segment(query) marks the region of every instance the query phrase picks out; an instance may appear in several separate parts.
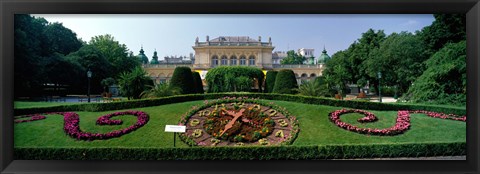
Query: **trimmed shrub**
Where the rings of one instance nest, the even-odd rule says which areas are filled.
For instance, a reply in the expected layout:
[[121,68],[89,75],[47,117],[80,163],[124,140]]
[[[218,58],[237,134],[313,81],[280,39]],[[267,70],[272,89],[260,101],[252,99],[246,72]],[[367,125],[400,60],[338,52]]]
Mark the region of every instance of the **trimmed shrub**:
[[203,94],[204,92],[203,85],[199,72],[192,72],[195,89],[195,93],[198,93]]
[[299,87],[298,86],[295,75],[293,71],[288,69],[283,69],[285,70],[280,70],[277,75],[275,80],[275,84],[273,89],[273,93],[288,94],[294,94],[297,92],[293,89],[297,89]]
[[266,73],[265,88],[265,93],[272,93],[273,91],[274,86],[275,84],[275,80],[278,73],[277,71],[269,71]]
[[211,94],[198,94],[180,95],[151,99],[145,99],[139,100],[104,103],[90,103],[71,105],[45,107],[25,108],[20,108],[14,109],[14,115],[23,115],[39,113],[54,112],[77,111],[101,111],[118,110],[153,106],[199,100],[206,100],[222,98],[226,96],[233,97],[243,97],[256,98],[269,100],[290,101],[300,103],[333,106],[369,110],[382,110],[387,111],[391,110],[395,111],[402,110],[423,110],[446,113],[447,114],[466,115],[466,109],[460,108],[436,106],[434,105],[407,104],[387,103],[383,103],[363,101],[336,100],[327,98],[280,94],[250,93],[215,93]]
[[177,87],[181,89],[181,93],[184,94],[191,94],[195,93],[196,90],[195,89],[194,81],[191,69],[188,67],[176,67],[172,76],[172,78],[170,81],[170,85],[174,86],[172,87]]
[[236,147],[200,147],[178,148],[73,148],[14,148],[14,159],[21,160],[180,160],[251,160],[255,159],[264,160],[279,160],[324,159],[340,159],[363,158],[402,157],[454,156],[466,154],[466,142],[450,142],[448,143],[409,143],[346,145],[292,146],[272,146],[266,147],[258,146]]
[[[261,69],[255,67],[237,66],[221,66],[209,70],[206,76],[206,80],[208,84],[208,92],[210,93],[215,92],[213,93],[224,92],[233,92],[238,91],[239,85],[237,82],[236,78],[241,77],[247,77],[252,81],[256,79],[259,83],[259,88],[256,92],[261,92],[262,88],[262,84],[264,79],[264,75]],[[252,84],[249,89],[254,86]]]

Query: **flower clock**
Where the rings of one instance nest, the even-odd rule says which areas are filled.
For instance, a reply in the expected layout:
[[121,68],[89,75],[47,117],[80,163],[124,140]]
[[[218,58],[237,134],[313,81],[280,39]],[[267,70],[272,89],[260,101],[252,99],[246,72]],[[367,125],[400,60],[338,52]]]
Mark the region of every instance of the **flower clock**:
[[187,132],[180,136],[190,145],[207,146],[237,146],[258,145],[263,146],[268,145],[291,144],[297,135],[299,130],[298,123],[295,117],[291,116],[286,110],[270,103],[263,102],[256,99],[242,98],[234,98],[227,97],[210,102],[206,101],[204,106],[194,108],[181,120],[180,124],[187,126]]

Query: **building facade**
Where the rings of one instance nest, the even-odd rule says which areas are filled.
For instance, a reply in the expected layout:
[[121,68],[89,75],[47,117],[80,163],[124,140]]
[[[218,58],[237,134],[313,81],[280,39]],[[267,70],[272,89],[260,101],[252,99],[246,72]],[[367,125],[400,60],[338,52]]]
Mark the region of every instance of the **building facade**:
[[[265,72],[273,70],[278,71],[284,69],[289,69],[293,70],[297,78],[298,83],[309,80],[322,75],[323,67],[324,64],[287,65],[281,65],[280,60],[286,57],[286,52],[273,52],[274,48],[270,37],[266,42],[262,42],[262,39],[259,35],[258,39],[254,39],[247,36],[221,36],[210,40],[208,35],[206,38],[204,42],[199,41],[198,37],[196,38],[195,43],[192,47],[195,52],[194,59],[189,63],[178,63],[170,64],[162,63],[154,65],[150,64],[144,64],[145,69],[152,79],[157,83],[169,81],[175,68],[179,66],[187,66],[200,73],[202,80],[204,78],[209,69],[219,66],[253,66],[261,69]],[[313,48],[310,52],[305,52],[309,54],[313,55]]]
[[206,70],[213,67],[220,66],[234,66],[238,65],[243,66],[255,66],[264,69],[272,68],[272,52],[274,48],[270,38],[268,42],[262,42],[260,35],[257,41],[247,36],[238,36],[234,37],[230,36],[223,36],[210,40],[207,35],[205,42],[200,42],[197,38],[193,47],[195,54],[195,62],[192,66],[196,69]]

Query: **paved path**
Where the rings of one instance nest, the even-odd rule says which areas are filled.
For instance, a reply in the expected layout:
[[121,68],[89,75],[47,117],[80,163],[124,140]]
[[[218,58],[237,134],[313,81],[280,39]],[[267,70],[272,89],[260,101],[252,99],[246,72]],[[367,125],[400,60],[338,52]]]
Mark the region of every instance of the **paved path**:
[[334,159],[337,160],[466,160],[466,156],[438,156],[436,157],[409,157],[391,158],[370,158],[352,159]]

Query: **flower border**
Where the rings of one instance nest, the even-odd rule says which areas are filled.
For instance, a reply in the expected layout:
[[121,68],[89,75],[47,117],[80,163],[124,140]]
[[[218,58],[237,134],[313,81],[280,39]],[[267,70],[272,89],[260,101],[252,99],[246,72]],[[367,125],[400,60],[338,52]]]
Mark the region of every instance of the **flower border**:
[[[14,117],[14,122],[17,123],[22,123],[36,121],[46,119],[46,116],[39,114],[33,114],[29,115],[21,116]],[[22,120],[17,120],[20,118],[28,118],[26,117],[30,117],[30,119]]]
[[353,113],[359,113],[365,116],[357,120],[358,122],[363,123],[374,122],[378,120],[376,116],[372,113],[363,110],[353,109],[340,109],[342,110],[337,110],[333,112],[329,113],[329,119],[337,126],[350,131],[358,133],[371,135],[390,136],[401,134],[407,131],[410,127],[410,113],[421,113],[425,114],[430,117],[437,118],[447,119],[466,122],[466,116],[459,116],[452,114],[447,114],[428,111],[420,110],[410,111],[406,110],[402,110],[398,111],[395,125],[389,128],[384,129],[368,128],[360,128],[344,122],[340,120],[340,116],[344,114]]
[[[109,120],[115,116],[128,115],[132,115],[137,117],[137,121],[135,124],[121,130],[115,130],[111,132],[105,133],[96,133],[84,132],[80,129],[79,124],[80,120],[78,114],[74,112],[58,112],[44,113],[47,114],[58,114],[64,116],[64,130],[67,135],[78,140],[86,140],[90,141],[97,140],[104,140],[119,137],[123,135],[127,134],[139,128],[144,126],[149,120],[149,116],[147,113],[140,111],[125,111],[121,112],[117,112],[105,115],[98,118],[96,122],[97,125],[120,125],[124,122],[121,120]],[[46,117],[42,115],[38,114],[22,116],[18,118],[27,117],[33,117],[29,120],[15,120],[16,123],[33,121],[34,117],[36,120],[45,119]]]

